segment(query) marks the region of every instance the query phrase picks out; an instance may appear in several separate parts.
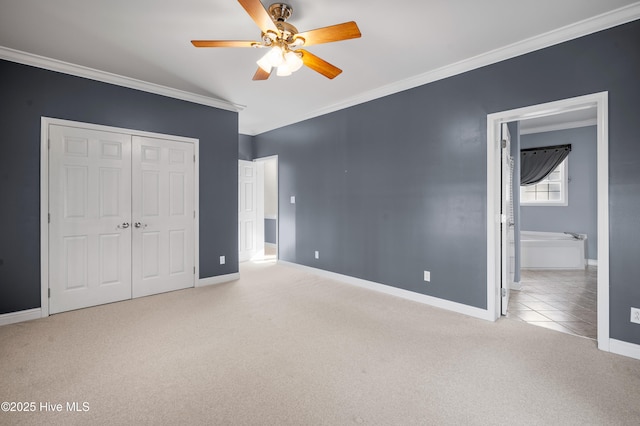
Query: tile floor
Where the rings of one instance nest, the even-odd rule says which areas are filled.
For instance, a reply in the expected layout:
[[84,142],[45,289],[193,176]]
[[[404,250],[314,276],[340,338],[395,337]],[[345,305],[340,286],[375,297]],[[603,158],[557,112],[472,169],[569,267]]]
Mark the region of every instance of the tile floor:
[[560,270],[521,270],[521,290],[517,291],[511,290],[507,316],[532,324],[563,332],[593,339],[597,339],[597,268],[589,266],[583,270],[576,271]]

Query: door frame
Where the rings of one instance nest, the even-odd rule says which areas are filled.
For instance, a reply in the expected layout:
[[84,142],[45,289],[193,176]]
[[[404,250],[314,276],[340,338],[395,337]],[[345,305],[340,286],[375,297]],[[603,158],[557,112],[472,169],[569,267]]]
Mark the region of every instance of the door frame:
[[[511,138],[509,129],[507,123],[502,123],[500,127],[500,143],[508,141],[506,148],[502,148],[500,161],[501,169],[501,239],[501,289],[502,293],[500,302],[501,306],[500,310],[502,315],[506,315],[513,281],[512,282],[513,272],[511,269],[511,258],[514,253],[511,252],[511,244],[510,233],[514,223],[510,221],[511,217],[509,212],[504,210],[510,209],[513,212],[513,158],[511,154]],[[504,159],[505,151],[507,151],[507,158],[509,161],[509,175],[508,173],[509,184],[505,183],[505,164]],[[508,185],[507,190],[505,192],[505,185]],[[508,197],[510,197],[510,202],[508,202]]]
[[49,208],[49,125],[58,125],[106,132],[123,133],[136,136],[164,139],[193,144],[195,157],[194,170],[194,209],[196,213],[194,220],[194,260],[195,264],[194,287],[198,285],[199,273],[199,139],[114,127],[41,116],[40,168],[40,255],[41,277],[41,317],[49,317],[49,311],[48,293],[49,285]]
[[609,143],[608,132],[608,91],[592,94],[495,113],[487,115],[487,311],[490,320],[496,321],[500,316],[500,282],[501,260],[500,251],[501,247],[500,212],[501,195],[500,186],[500,161],[501,147],[499,141],[499,131],[501,123],[531,119],[592,107],[597,107],[597,216],[598,253],[597,290],[597,336],[598,348],[610,352],[609,284],[609,181],[608,158]]

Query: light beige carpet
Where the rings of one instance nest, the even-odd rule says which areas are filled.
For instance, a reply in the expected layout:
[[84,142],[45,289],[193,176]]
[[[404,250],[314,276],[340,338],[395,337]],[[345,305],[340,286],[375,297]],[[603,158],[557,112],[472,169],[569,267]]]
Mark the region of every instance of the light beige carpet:
[[[310,425],[513,425],[517,424],[562,425],[640,425],[640,361],[598,351],[593,341],[507,319],[491,323],[324,279],[285,265],[247,263],[241,266],[241,280],[225,284],[175,292],[55,315],[41,320],[0,327],[0,401],[36,402],[38,412],[0,413],[0,424],[115,424]],[[63,412],[48,412],[40,410],[40,403],[63,404]],[[85,412],[66,412],[68,402],[87,403]]]

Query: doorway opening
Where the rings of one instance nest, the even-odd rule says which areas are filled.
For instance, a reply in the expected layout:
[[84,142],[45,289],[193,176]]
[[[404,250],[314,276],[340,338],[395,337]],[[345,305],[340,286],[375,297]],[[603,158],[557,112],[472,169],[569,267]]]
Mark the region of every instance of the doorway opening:
[[[523,121],[508,123],[515,135],[510,154],[514,164],[513,218],[512,235],[519,238],[508,247],[514,266],[514,275],[507,307],[502,305],[503,315],[538,326],[591,339],[597,339],[597,110],[593,107]],[[539,164],[532,156],[543,156],[553,151],[559,156],[545,171],[549,175],[543,178],[541,173],[535,177]],[[562,153],[568,153],[564,161]]]
[[502,144],[500,133],[502,123],[520,122],[521,124],[531,120],[588,110],[595,110],[596,124],[597,178],[597,271],[591,267],[582,272],[588,276],[590,272],[597,280],[597,335],[598,347],[602,350],[609,351],[609,238],[608,195],[608,92],[594,94],[487,115],[488,142],[487,147],[487,196],[488,262],[487,266],[488,276],[488,311],[494,320],[500,317],[503,304],[507,304],[510,291],[508,277],[505,273],[505,258],[509,259],[509,244],[503,244],[508,227],[507,219],[502,210],[503,203],[501,166]]
[[239,241],[239,261],[274,262],[278,257],[278,156],[259,158],[252,161],[239,160],[239,173],[238,177],[239,189],[238,205],[239,209],[238,231]]
[[279,236],[278,203],[279,196],[278,191],[278,155],[255,159],[254,162],[263,170],[261,187],[262,193],[262,209],[263,215],[262,219],[263,223],[263,254],[262,259],[255,259],[265,261],[276,261],[278,258],[278,234]]

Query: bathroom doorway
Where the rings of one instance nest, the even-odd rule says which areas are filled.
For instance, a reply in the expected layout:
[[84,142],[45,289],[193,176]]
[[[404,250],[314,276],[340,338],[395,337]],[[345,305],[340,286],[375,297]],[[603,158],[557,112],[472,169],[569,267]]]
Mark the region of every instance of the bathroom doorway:
[[502,268],[503,250],[510,250],[509,246],[501,244],[504,226],[505,216],[501,210],[502,199],[501,190],[501,151],[500,128],[503,123],[518,122],[522,123],[531,120],[557,116],[563,114],[592,109],[596,114],[597,152],[597,256],[598,262],[597,269],[585,269],[584,273],[588,280],[590,272],[597,282],[596,308],[597,312],[597,334],[598,348],[609,352],[609,263],[608,246],[609,242],[608,193],[608,124],[607,92],[594,94],[487,115],[488,142],[487,147],[487,180],[488,202],[487,206],[488,250],[488,308],[496,320],[500,315],[502,302],[507,302],[502,290]]
[[[514,163],[514,219],[518,241],[512,246],[516,281],[507,306],[503,306],[503,315],[538,326],[595,340],[597,336],[597,108],[593,107],[532,119],[509,123],[515,134],[513,148],[510,153]],[[567,157],[551,164],[559,163],[547,177],[536,183],[532,183],[533,166],[539,163],[531,157],[545,156],[550,146],[557,153],[568,152]],[[526,165],[519,164],[522,159],[527,161]]]

